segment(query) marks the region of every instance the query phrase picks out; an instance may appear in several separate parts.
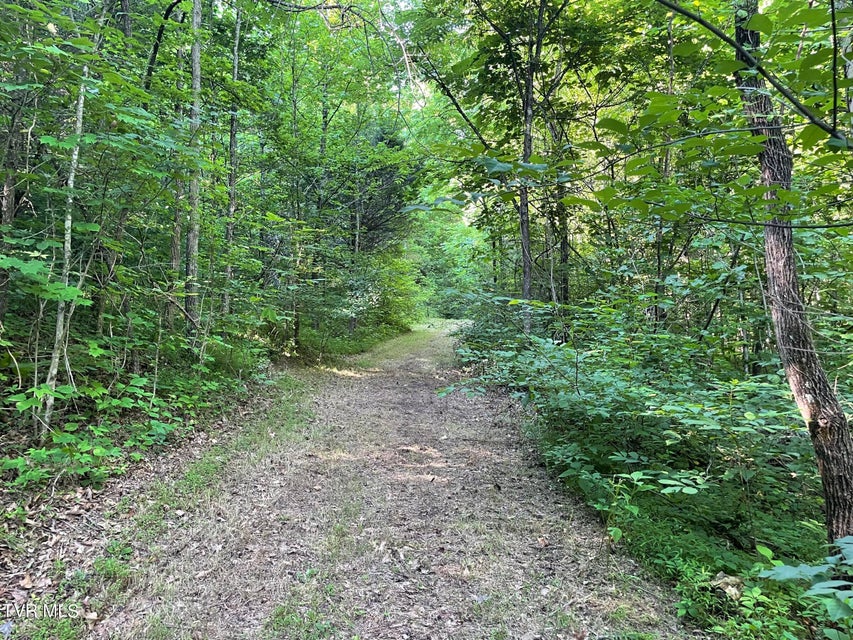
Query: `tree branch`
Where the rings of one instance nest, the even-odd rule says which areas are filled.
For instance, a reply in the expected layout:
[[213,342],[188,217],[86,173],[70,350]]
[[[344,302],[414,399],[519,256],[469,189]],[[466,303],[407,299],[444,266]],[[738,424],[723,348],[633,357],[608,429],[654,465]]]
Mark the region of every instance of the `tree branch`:
[[175,8],[183,1],[181,0],[174,0],[167,7],[163,14],[162,21],[158,29],[148,62],[143,82],[143,89],[147,92],[150,88],[151,82],[158,54],[164,35],[166,24]]
[[697,14],[681,6],[673,0],[654,0],[660,4],[698,24],[737,51],[750,68],[766,79],[798,112],[810,122],[828,134],[834,139],[843,142],[848,149],[852,146],[845,136],[829,123],[813,112],[797,98],[791,90],[787,87],[772,73],[765,69],[749,50],[742,46],[720,29]]
[[471,120],[449,88],[440,76],[439,72],[432,61],[422,47],[418,45],[418,49],[429,66],[428,74],[431,79],[436,82],[442,92],[451,102],[456,110],[486,149],[490,149],[491,146],[481,133],[475,123]]

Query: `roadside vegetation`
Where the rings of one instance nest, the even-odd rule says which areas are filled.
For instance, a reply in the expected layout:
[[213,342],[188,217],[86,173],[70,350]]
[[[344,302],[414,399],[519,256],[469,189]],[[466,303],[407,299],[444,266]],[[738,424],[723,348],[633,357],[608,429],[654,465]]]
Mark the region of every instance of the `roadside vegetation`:
[[[296,362],[335,366],[435,316],[462,321],[459,356],[471,374],[466,391],[505,390],[531,409],[530,431],[548,465],[601,516],[613,549],[627,550],[677,587],[680,615],[722,637],[848,640],[853,636],[853,443],[848,418],[853,381],[853,241],[850,211],[853,168],[853,8],[844,0],[699,1],[425,0],[380,5],[221,2],[0,2],[0,564],[15,602],[86,590],[68,566],[21,568],[32,546],[62,513],[78,515],[118,476],[131,476],[216,431],[224,415],[248,417],[259,398],[290,397],[285,370]],[[213,442],[150,504],[140,530],[155,530],[213,486],[235,451]],[[125,541],[110,540],[90,573],[121,588],[128,578]],[[316,626],[284,605],[274,624]],[[255,448],[251,433],[234,426],[234,447]],[[391,348],[418,344],[416,331]],[[363,356],[363,364],[381,363],[380,351]]]

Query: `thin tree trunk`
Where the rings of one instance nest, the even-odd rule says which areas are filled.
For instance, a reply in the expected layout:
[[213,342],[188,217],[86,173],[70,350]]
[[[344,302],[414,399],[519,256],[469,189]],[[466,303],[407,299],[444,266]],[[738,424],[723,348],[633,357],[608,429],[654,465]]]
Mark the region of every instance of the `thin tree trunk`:
[[[793,157],[783,134],[781,120],[775,112],[763,79],[751,72],[737,74],[746,114],[755,133],[767,137],[760,155],[762,185],[769,188],[765,198],[772,220],[766,224],[764,233],[767,294],[778,349],[792,393],[810,433],[824,490],[827,532],[830,541],[853,534],[853,441],[844,412],[818,357],[798,285],[796,258],[791,223],[783,218],[787,211],[777,198],[776,189],[790,189],[793,169]],[[737,0],[735,4],[736,26],[736,42],[750,51],[759,47],[759,33],[746,28],[749,19],[757,13],[757,0]],[[738,53],[738,60],[748,63],[744,56]]]
[[180,310],[176,295],[179,291],[181,286],[180,278],[183,240],[183,225],[185,213],[184,208],[185,186],[183,180],[177,179],[175,183],[174,213],[170,246],[170,266],[171,276],[174,280],[170,286],[170,299],[166,307],[166,326],[171,331],[174,327],[176,312]]
[[[173,0],[167,7],[164,12],[151,50],[143,79],[143,89],[146,91],[150,90],[153,76],[159,51],[164,37],[167,23],[172,13],[177,6],[181,4],[182,0]],[[142,106],[147,109],[147,104]]]
[[125,37],[130,39],[132,36],[132,27],[130,9],[130,0],[120,0],[119,3],[120,9],[117,16],[120,27]]
[[[838,49],[838,53],[843,63],[843,78],[846,80],[853,80],[853,35],[850,30],[851,24],[851,20],[848,16],[843,18],[838,19],[835,28],[838,32],[842,31],[846,31],[846,35],[834,44]],[[848,85],[844,90],[844,105],[848,114],[853,112],[853,89]],[[836,12],[847,12],[851,7],[849,0],[831,0],[834,4]]]
[[[238,155],[237,144],[237,103],[235,99],[231,104],[229,135],[229,164],[228,187],[229,199],[225,233],[225,252],[230,252],[234,234],[234,225],[238,201],[237,196]],[[232,82],[237,83],[239,75],[239,53],[242,12],[239,6],[236,11],[232,65]],[[233,274],[233,267],[230,255],[227,259],[225,271],[225,288],[223,298],[223,313],[227,316],[230,312],[230,296],[229,289]]]
[[[46,395],[41,421],[40,437],[42,441],[50,428],[55,399],[54,393],[56,389],[59,364],[65,352],[67,325],[66,320],[67,301],[61,298],[57,305],[57,312],[52,353],[45,384],[51,392]],[[63,262],[61,274],[61,282],[65,287],[69,287],[72,258],[72,231],[75,181],[79,163],[80,147],[78,141],[73,148],[68,173],[64,221]],[[82,73],[82,82],[79,87],[76,105],[75,124],[74,129],[75,139],[79,140],[82,134],[87,80],[89,72],[88,64],[83,66]]]
[[556,306],[561,302],[558,294],[555,273],[555,250],[559,231],[554,216],[549,216],[549,224],[545,231],[545,253],[549,268],[549,288],[551,296],[551,302]]
[[[18,171],[20,140],[20,124],[21,110],[16,105],[13,109],[9,125],[9,134],[4,161],[2,193],[0,197],[0,225],[6,226],[11,225],[15,217],[17,205],[17,200],[16,186],[18,178]],[[0,267],[0,323],[3,322],[8,306],[8,293],[10,277],[9,270]],[[4,241],[0,240],[0,254],[4,251],[7,245]]]
[[[200,171],[196,166],[192,172],[189,191],[189,221],[187,233],[186,263],[185,310],[189,321],[188,332],[193,335],[199,323],[199,301],[198,258],[200,231]],[[193,0],[191,24],[193,39],[191,51],[192,81],[192,107],[190,128],[193,146],[197,145],[200,126],[201,106],[201,24],[202,0]]]
[[320,214],[326,202],[326,188],[328,180],[328,167],[326,159],[328,140],[328,134],[331,116],[330,111],[328,89],[328,80],[324,80],[322,85],[321,100],[321,131],[319,145],[319,163],[322,168],[321,173],[316,190],[315,204],[317,214]]
[[726,294],[726,289],[733,275],[745,236],[741,236],[734,250],[730,261],[729,270],[722,284],[720,293],[715,299],[705,321],[700,334],[697,339],[697,342],[702,342],[705,337],[706,333],[713,321],[716,315],[722,301]]
[[560,300],[564,304],[568,302],[570,297],[569,276],[568,268],[569,262],[569,235],[568,214],[566,206],[562,202],[558,202],[556,206],[558,219],[560,251],[559,264]]
[[[532,296],[532,256],[530,244],[529,195],[529,187],[523,183],[519,189],[519,205],[518,210],[522,260],[522,298],[529,300]],[[528,163],[532,154],[533,136],[532,128],[533,122],[533,107],[534,61],[530,59],[525,75],[524,95],[522,99],[523,115],[523,131],[522,162]],[[529,322],[525,320],[525,330],[530,331]]]
[[360,252],[362,211],[364,204],[363,200],[359,200],[358,206],[354,207],[355,216],[354,221],[354,230],[353,253],[356,259]]
[[[170,331],[174,329],[175,319],[177,312],[183,312],[183,305],[180,304],[178,296],[183,286],[181,275],[183,235],[184,230],[186,186],[183,178],[175,177],[174,211],[170,249],[170,265],[172,281],[169,292],[169,301],[166,306],[166,324]],[[185,113],[182,103],[178,101],[174,105],[175,118],[180,121]],[[179,72],[183,70],[185,60],[182,52],[179,48],[176,52],[177,65]],[[184,86],[179,74],[176,87],[180,93]],[[183,23],[183,17],[179,20]]]
[[[524,84],[522,99],[523,119],[522,162],[528,163],[532,155],[533,141],[534,97],[534,85],[535,75],[539,67],[544,31],[545,0],[540,0],[535,27],[535,40],[532,47],[528,48],[528,58],[523,80]],[[530,212],[529,187],[523,182],[519,189],[519,224],[522,259],[522,298],[528,300],[532,298],[532,277],[533,263],[530,238]],[[529,333],[531,329],[531,316],[527,311],[523,319],[524,333]]]

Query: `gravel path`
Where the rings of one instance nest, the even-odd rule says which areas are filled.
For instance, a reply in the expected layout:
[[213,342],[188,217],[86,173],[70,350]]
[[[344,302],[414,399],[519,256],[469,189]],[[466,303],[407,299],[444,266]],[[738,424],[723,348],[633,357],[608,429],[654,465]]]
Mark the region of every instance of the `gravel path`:
[[212,639],[259,638],[369,640],[644,638],[687,638],[672,616],[672,596],[646,579],[629,559],[608,553],[600,523],[585,507],[558,490],[519,431],[520,415],[504,397],[437,396],[436,390],[459,378],[451,363],[452,340],[442,329],[425,329],[389,342],[350,367],[302,374],[308,380],[313,418],[303,431],[253,455],[239,456],[227,464],[218,488],[189,512],[173,517],[173,525],[144,551],[141,567],[120,607],[93,629],[93,637],[139,639]]

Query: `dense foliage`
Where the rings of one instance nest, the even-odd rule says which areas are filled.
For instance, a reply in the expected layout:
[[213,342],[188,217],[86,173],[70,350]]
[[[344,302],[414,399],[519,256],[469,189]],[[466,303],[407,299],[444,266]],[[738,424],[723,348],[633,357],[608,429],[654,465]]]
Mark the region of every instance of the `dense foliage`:
[[[659,573],[678,582],[681,612],[729,637],[848,637],[851,611],[846,581],[827,591],[831,606],[824,612],[813,591],[805,598],[758,577],[763,568],[782,562],[814,561],[826,554],[823,492],[811,440],[786,382],[789,362],[780,361],[769,311],[778,301],[767,297],[763,231],[770,216],[794,227],[800,294],[821,360],[842,398],[850,392],[851,245],[847,207],[851,160],[845,136],[852,122],[846,95],[851,70],[843,61],[849,46],[849,9],[839,3],[764,3],[759,15],[753,3],[698,3],[668,13],[658,4],[514,2],[511,7],[476,0],[462,8],[431,2],[412,18],[412,34],[423,42],[431,74],[470,123],[466,141],[469,173],[462,194],[486,234],[491,283],[471,300],[474,324],[464,332],[460,355],[479,374],[467,388],[496,384],[510,389],[535,410],[534,433],[540,438],[545,459],[603,515],[613,544],[627,546]],[[749,77],[764,76],[786,91],[779,98],[779,143],[792,145],[792,185],[766,184],[768,139],[750,111]],[[469,48],[461,54],[443,47],[437,25],[466,34]],[[761,73],[737,51],[733,23],[751,38]]]
[[[824,556],[820,490],[810,443],[780,376],[774,372],[748,375],[720,356],[718,350],[689,336],[654,331],[653,322],[638,309],[637,300],[601,295],[585,306],[540,304],[528,309],[504,297],[484,296],[475,301],[481,312],[476,323],[464,332],[460,357],[481,374],[464,385],[469,389],[495,384],[508,388],[536,412],[529,430],[540,440],[545,461],[602,514],[613,547],[626,546],[658,573],[676,582],[681,596],[679,612],[718,629],[728,637],[783,637],[783,631],[804,632],[796,620],[807,614],[798,603],[756,577],[766,561],[755,549],[767,549],[775,558],[809,560]],[[736,601],[717,588],[724,576],[738,576]],[[526,313],[533,315],[535,331],[526,337],[519,334]]]
[[[0,133],[3,137],[0,266],[0,439],[5,486],[24,489],[60,481],[96,481],[184,429],[225,389],[238,390],[275,358],[355,352],[430,313],[471,319],[459,355],[475,372],[467,387],[505,386],[529,405],[545,459],[602,514],[613,546],[625,546],[679,586],[680,612],[731,638],[849,638],[852,612],[848,593],[849,549],[823,563],[825,535],[847,525],[853,500],[834,490],[853,482],[844,400],[853,388],[850,189],[853,160],[847,137],[853,127],[853,10],[845,0],[647,2],[522,0],[302,6],[288,3],[88,2],[0,3]],[[813,356],[805,385],[822,383],[819,402],[798,383],[798,351]],[[816,562],[798,573],[777,565]],[[780,246],[796,259],[773,262]],[[790,345],[780,319],[798,333]],[[797,585],[820,578],[806,595]]]
[[[418,154],[414,141],[434,115],[407,112],[416,97],[404,83],[404,69],[383,17],[364,11],[290,11],[262,5],[204,7],[200,28],[191,26],[192,3],[50,3],[4,3],[0,8],[0,62],[2,69],[3,194],[0,257],[0,438],[4,479],[13,486],[35,485],[55,479],[95,481],[191,425],[213,396],[263,374],[270,359],[357,351],[408,326],[438,301],[437,293],[455,284],[465,253],[444,254],[443,243],[462,242],[451,232],[464,226],[452,211],[442,224],[405,207],[427,186],[433,161]],[[201,44],[199,88],[192,62],[196,42]]]

